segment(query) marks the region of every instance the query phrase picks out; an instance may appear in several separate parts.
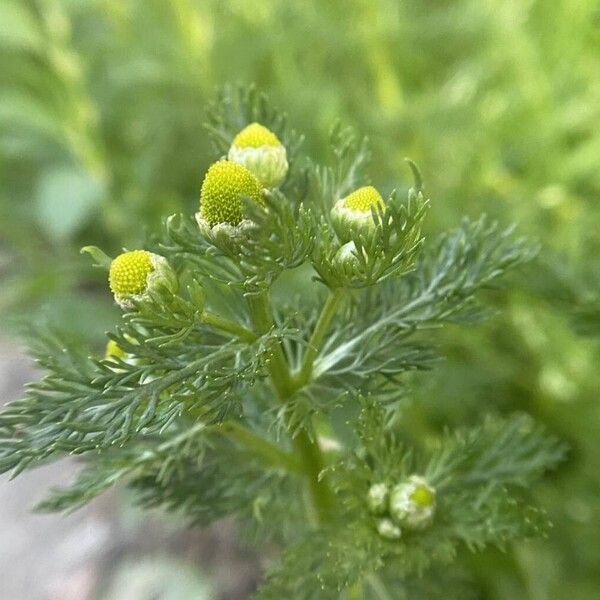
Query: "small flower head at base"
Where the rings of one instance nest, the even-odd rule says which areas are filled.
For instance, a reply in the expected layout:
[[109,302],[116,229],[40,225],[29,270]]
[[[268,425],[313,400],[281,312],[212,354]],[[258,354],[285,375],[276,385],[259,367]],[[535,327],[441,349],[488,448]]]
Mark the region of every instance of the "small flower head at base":
[[[361,268],[361,264],[359,252],[354,241],[350,241],[341,246],[335,255],[334,260],[336,266],[342,270],[349,274],[360,272]],[[364,248],[362,250],[362,254],[365,260],[368,258]]]
[[278,185],[286,177],[288,166],[286,150],[275,134],[261,124],[255,122],[246,127],[236,135],[228,152],[228,159],[247,168],[260,182],[265,188],[272,188]]
[[161,286],[166,288],[173,293],[177,291],[177,279],[175,273],[170,266],[167,260],[163,257],[144,250],[136,250],[123,253],[112,260],[109,271],[109,285],[116,302],[124,309],[132,309],[136,301],[142,300],[147,296],[149,291],[158,290]]
[[401,530],[391,519],[387,518],[383,518],[377,521],[377,531],[380,536],[386,539],[391,540],[397,540],[401,538]]
[[229,160],[220,160],[212,165],[207,171],[201,188],[200,211],[196,215],[196,219],[203,233],[209,233],[212,229],[217,227],[225,230],[233,234],[238,226],[248,220],[244,219],[244,198],[248,198],[262,205],[264,204],[261,194],[261,186],[255,176],[245,167]]
[[380,210],[385,207],[385,203],[379,192],[373,186],[365,186],[356,190],[344,198],[339,199],[333,207],[330,214],[333,226],[341,242],[347,242],[361,235],[368,236],[374,229],[376,225],[373,218],[372,209]]
[[395,486],[391,491],[389,507],[390,513],[395,522],[409,529],[417,530],[428,527],[431,523],[435,513],[436,503],[435,490],[429,485],[425,479],[417,475],[411,475],[407,480]]
[[386,513],[388,509],[389,490],[387,485],[384,483],[376,483],[371,486],[367,494],[367,505],[370,512],[374,515],[382,515]]

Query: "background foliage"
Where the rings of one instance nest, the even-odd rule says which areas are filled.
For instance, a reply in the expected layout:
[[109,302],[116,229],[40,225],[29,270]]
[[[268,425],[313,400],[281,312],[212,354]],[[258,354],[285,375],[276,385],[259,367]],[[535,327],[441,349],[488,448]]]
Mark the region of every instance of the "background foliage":
[[227,82],[254,82],[288,112],[293,127],[306,133],[305,150],[325,159],[330,128],[337,119],[370,135],[373,157],[368,171],[385,194],[408,172],[401,168],[403,156],[410,156],[420,164],[433,203],[428,225],[430,235],[484,211],[506,223],[514,221],[542,247],[538,259],[505,292],[490,293],[502,314],[484,325],[443,333],[441,354],[448,358],[423,384],[406,413],[413,429],[424,434],[445,425],[469,426],[482,413],[529,412],[572,446],[569,461],[538,492],[555,526],[548,540],[466,558],[480,575],[481,594],[490,598],[592,598],[600,583],[600,460],[598,450],[600,435],[598,353],[600,269],[600,169],[600,15],[596,0],[375,0],[289,0],[4,0],[0,6],[0,305],[3,324],[46,319],[96,341],[118,318],[104,290],[103,276],[77,254],[81,244],[98,244],[114,254],[120,246],[135,247],[169,212],[195,210],[202,175],[211,159],[210,140],[202,126],[216,87]]

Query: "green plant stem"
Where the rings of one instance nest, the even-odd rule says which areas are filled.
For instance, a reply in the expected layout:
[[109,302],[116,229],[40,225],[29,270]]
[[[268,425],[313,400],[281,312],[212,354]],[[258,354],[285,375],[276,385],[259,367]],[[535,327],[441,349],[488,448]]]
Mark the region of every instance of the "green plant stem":
[[325,464],[321,450],[316,440],[312,441],[307,431],[303,429],[293,438],[294,446],[302,457],[309,483],[312,500],[317,512],[318,519],[321,520],[329,514],[334,509],[334,500],[332,491],[325,481],[319,479],[320,474],[325,467]]
[[348,593],[348,600],[362,600],[364,596],[363,593],[363,586],[361,581],[358,581],[349,588]]
[[311,380],[315,360],[322,349],[326,335],[339,304],[342,298],[342,289],[337,289],[330,292],[328,297],[325,303],[307,347],[302,366],[295,378],[296,384],[299,388],[305,385]]
[[219,316],[218,315],[206,311],[202,313],[202,321],[207,324],[217,329],[231,333],[235,335],[244,341],[251,343],[257,340],[257,336],[255,333],[239,324]]
[[228,421],[215,427],[214,430],[228,437],[243,446],[254,454],[262,459],[268,465],[285,469],[286,471],[304,474],[303,466],[294,455],[285,452],[241,424],[234,421]]
[[[281,401],[285,402],[294,392],[293,384],[290,377],[288,363],[281,343],[274,343],[267,361],[267,367],[274,386]],[[268,292],[248,295],[248,302],[257,334],[262,335],[267,333],[274,327],[274,323],[268,297]]]
[[392,596],[388,591],[383,580],[381,578],[377,573],[370,573],[365,576],[365,580],[369,585],[379,600],[392,600]]
[[[325,465],[322,454],[317,442],[312,440],[305,430],[301,430],[293,439],[294,446],[301,458],[304,468],[303,470],[308,479],[312,502],[318,521],[323,521],[333,508],[333,494],[326,482],[319,480],[319,476]],[[273,348],[267,364],[268,371],[279,400],[283,405],[299,388],[298,384],[292,379],[288,362],[281,344],[277,343]],[[248,296],[248,301],[257,334],[267,333],[274,325],[268,294],[265,292]]]

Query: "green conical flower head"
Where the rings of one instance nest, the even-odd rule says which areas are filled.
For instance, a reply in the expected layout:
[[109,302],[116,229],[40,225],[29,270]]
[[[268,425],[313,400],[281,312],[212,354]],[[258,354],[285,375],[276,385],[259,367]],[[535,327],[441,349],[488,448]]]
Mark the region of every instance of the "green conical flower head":
[[212,165],[207,171],[201,188],[200,215],[211,227],[218,224],[225,223],[236,226],[244,219],[244,209],[243,198],[248,197],[263,205],[260,184],[254,175],[245,167],[229,160],[220,160]]
[[254,122],[246,127],[237,134],[233,140],[232,145],[241,148],[253,147],[256,148],[263,146],[280,146],[281,143],[275,134],[266,127],[256,122]]
[[285,148],[274,133],[264,126],[255,122],[246,127],[236,135],[228,153],[229,160],[244,166],[253,173],[264,187],[269,188],[277,186],[286,176],[288,169],[287,154]]
[[148,290],[155,289],[162,285],[174,293],[177,289],[177,277],[165,258],[145,250],[135,250],[122,253],[111,262],[109,272],[109,285],[117,303],[124,309],[129,309],[133,307],[133,300],[143,300]]
[[370,232],[374,230],[375,224],[372,213],[373,208],[380,210],[385,207],[385,203],[379,192],[373,186],[365,186],[356,190],[347,196],[338,200],[331,211],[332,224],[341,242],[348,242],[359,235],[368,236]]
[[151,253],[144,250],[136,250],[121,254],[112,261],[109,273],[109,282],[110,288],[115,296],[131,296],[139,294],[145,291],[147,284],[148,275],[154,271],[154,267],[151,260]]

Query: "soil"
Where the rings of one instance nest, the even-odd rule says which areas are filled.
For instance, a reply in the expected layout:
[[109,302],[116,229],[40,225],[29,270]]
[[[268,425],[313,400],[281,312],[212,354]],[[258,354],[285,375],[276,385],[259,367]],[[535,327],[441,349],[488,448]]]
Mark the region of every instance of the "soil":
[[[217,523],[204,531],[187,530],[181,522],[175,523],[155,514],[140,513],[132,509],[119,491],[111,491],[71,515],[53,515],[31,513],[31,507],[44,497],[47,488],[67,483],[77,470],[76,461],[71,459],[48,465],[24,473],[11,482],[6,474],[0,477],[0,599],[5,600],[100,600],[113,596],[114,582],[133,579],[121,576],[118,570],[148,564],[152,567],[138,570],[142,573],[161,572],[154,566],[161,563],[174,579],[178,578],[177,569],[181,568],[181,581],[188,572],[197,573],[198,580],[206,579],[215,591],[206,594],[207,599],[240,600],[248,597],[257,586],[261,570],[259,559],[253,552],[240,547],[235,525],[227,521]],[[40,374],[23,352],[8,340],[0,340],[0,406],[22,394],[24,383],[39,378]],[[135,588],[146,590],[134,592],[120,588],[120,596],[132,600],[180,600],[157,589],[153,583]]]

